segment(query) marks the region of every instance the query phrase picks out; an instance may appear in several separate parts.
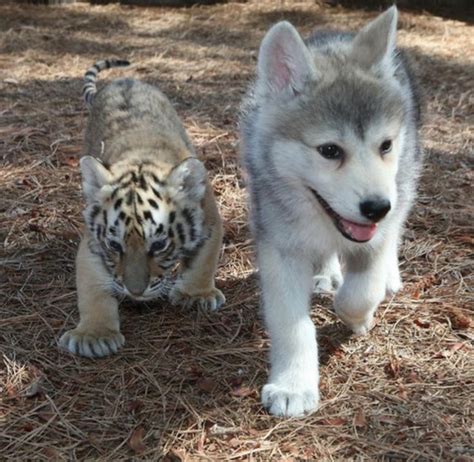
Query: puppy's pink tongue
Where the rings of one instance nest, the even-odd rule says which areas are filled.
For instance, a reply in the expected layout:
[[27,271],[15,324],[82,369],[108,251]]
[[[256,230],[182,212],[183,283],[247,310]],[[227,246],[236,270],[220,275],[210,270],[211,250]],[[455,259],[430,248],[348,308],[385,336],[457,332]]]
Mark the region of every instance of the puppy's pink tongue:
[[358,224],[344,219],[340,219],[346,233],[351,236],[354,240],[363,242],[368,241],[375,235],[377,228],[377,224],[372,224],[368,225]]

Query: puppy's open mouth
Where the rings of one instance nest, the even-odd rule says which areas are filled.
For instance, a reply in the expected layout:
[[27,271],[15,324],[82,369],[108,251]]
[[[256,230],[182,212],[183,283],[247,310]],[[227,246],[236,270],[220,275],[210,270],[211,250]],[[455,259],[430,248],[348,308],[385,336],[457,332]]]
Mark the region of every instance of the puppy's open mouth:
[[369,241],[375,234],[377,229],[377,224],[374,223],[370,224],[362,224],[353,222],[345,219],[335,212],[323,198],[313,189],[309,188],[312,193],[329,216],[333,221],[335,225],[342,235],[348,239],[355,242],[361,243]]

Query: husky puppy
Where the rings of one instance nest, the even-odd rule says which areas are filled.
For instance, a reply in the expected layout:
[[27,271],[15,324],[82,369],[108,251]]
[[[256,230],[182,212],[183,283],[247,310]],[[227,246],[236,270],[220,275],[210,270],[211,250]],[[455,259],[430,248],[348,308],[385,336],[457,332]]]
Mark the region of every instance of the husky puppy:
[[[397,292],[401,287],[397,253],[402,229],[413,202],[422,160],[417,135],[419,115],[416,93],[403,56],[396,48],[397,8],[391,7],[356,34],[318,33],[305,42],[289,22],[281,22],[272,27],[263,40],[259,51],[257,80],[244,103],[241,121],[242,156],[249,178],[252,226],[256,243],[265,321],[272,341],[270,378],[262,391],[263,405],[274,415],[293,417],[309,413],[317,409],[319,398],[318,353],[314,326],[309,316],[310,299],[316,273],[321,286],[327,286],[329,281],[337,290],[333,307],[344,323],[357,335],[364,335],[372,328],[375,310],[387,294]],[[341,273],[340,258],[345,262],[344,279]]]

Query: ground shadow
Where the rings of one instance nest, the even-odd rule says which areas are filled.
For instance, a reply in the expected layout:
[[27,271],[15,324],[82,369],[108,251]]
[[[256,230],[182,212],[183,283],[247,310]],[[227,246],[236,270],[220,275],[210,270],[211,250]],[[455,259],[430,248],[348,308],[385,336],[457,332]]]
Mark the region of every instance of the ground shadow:
[[[422,14],[428,13],[447,19],[452,19],[470,23],[474,23],[474,8],[473,3],[469,0],[440,0],[420,0],[416,1],[410,0],[397,0],[397,7],[402,11],[410,11]],[[339,5],[345,8],[356,10],[373,10],[380,11],[383,9],[388,8],[395,3],[391,0],[331,0],[326,3],[333,6]]]

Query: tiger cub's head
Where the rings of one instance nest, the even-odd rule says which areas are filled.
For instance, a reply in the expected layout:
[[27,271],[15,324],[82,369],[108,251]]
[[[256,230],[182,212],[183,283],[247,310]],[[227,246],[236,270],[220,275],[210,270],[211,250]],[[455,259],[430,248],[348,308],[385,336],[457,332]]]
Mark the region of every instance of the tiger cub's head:
[[100,256],[105,267],[111,276],[111,287],[114,292],[140,300],[150,299],[161,295],[163,290],[163,277],[172,271],[179,261],[190,257],[195,253],[206,237],[203,233],[204,212],[202,206],[207,184],[207,173],[202,163],[197,158],[187,158],[166,174],[162,174],[163,169],[152,163],[114,165],[109,169],[91,155],[81,158],[82,183],[87,205],[84,214],[87,226],[90,232],[89,247],[93,253]]

